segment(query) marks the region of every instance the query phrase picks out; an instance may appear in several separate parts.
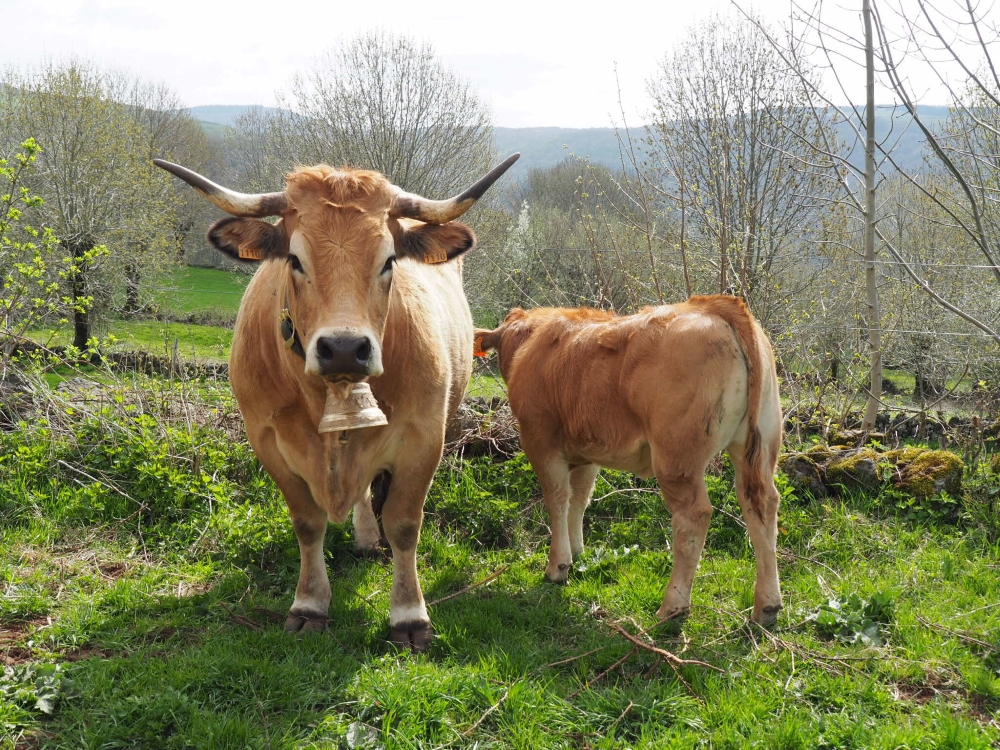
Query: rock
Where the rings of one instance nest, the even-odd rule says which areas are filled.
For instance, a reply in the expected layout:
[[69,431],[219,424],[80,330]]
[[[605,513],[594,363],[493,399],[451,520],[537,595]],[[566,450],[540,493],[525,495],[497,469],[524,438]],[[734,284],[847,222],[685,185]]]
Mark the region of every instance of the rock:
[[0,429],[8,430],[15,429],[19,422],[27,418],[33,407],[34,401],[31,387],[26,379],[13,370],[7,369],[0,376]]
[[990,471],[995,475],[1000,476],[1000,453],[993,455],[990,460],[989,465]]
[[866,433],[863,430],[849,429],[832,430],[829,437],[831,443],[847,445],[857,445],[864,437]]
[[790,483],[798,490],[808,492],[815,498],[827,497],[828,492],[823,480],[824,476],[823,466],[817,464],[815,458],[808,453],[797,453],[795,454],[786,454],[779,462],[779,467],[786,475]]
[[958,496],[961,492],[963,475],[965,464],[959,456],[949,451],[908,448],[903,450],[897,459],[893,482],[897,488],[915,497],[930,497],[945,492],[952,496]]
[[882,482],[878,464],[878,456],[872,448],[865,447],[841,452],[831,458],[827,465],[827,484],[831,486],[840,486],[849,491],[866,490],[876,490]]

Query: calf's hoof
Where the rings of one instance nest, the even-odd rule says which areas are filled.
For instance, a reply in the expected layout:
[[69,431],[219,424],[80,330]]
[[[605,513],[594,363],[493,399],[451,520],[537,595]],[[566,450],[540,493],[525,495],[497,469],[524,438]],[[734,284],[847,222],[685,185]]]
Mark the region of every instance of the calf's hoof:
[[410,621],[391,626],[390,641],[400,648],[409,648],[412,653],[421,653],[426,651],[433,637],[433,630],[429,621]]
[[756,607],[751,615],[752,621],[764,627],[771,627],[777,622],[778,614],[782,607],[781,605],[771,605],[763,607],[758,610]]
[[662,607],[657,612],[657,617],[661,622],[674,621],[681,621],[687,619],[690,613],[690,606],[666,608]]
[[285,620],[284,627],[285,632],[294,633],[319,632],[326,630],[328,625],[328,617],[324,614],[303,610],[291,610]]

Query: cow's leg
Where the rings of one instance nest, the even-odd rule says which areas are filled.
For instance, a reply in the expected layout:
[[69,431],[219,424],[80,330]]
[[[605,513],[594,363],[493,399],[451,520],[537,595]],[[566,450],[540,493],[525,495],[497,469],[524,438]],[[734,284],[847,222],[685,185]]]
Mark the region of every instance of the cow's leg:
[[694,476],[656,473],[666,505],[671,512],[674,538],[674,562],[672,574],[662,604],[657,613],[659,619],[669,619],[686,615],[690,608],[692,585],[704,545],[712,513],[712,509],[703,475]]
[[780,496],[775,486],[773,472],[766,470],[767,461],[762,461],[756,477],[751,474],[752,469],[745,459],[744,448],[741,444],[729,452],[736,470],[737,496],[755,554],[756,572],[754,603],[751,620],[767,627],[776,621],[781,605],[781,595],[777,567],[776,547],[777,533],[777,514]]
[[587,464],[573,469],[569,473],[570,492],[568,519],[569,544],[573,558],[578,557],[584,551],[583,528],[583,519],[590,500],[600,467],[594,464]]
[[326,511],[316,504],[306,482],[289,471],[283,464],[278,469],[265,463],[267,469],[282,492],[287,505],[300,550],[300,573],[294,601],[284,624],[287,632],[324,630],[327,626],[331,592],[324,556],[324,540],[328,519]]
[[374,513],[371,500],[371,492],[367,492],[364,498],[354,506],[353,514],[354,540],[355,548],[358,552],[365,553],[374,551],[378,546],[381,537],[381,533],[377,519]]
[[[391,640],[399,646],[409,646],[414,652],[425,651],[433,635],[417,575],[416,562],[416,550],[422,523],[424,502],[443,450],[443,436],[435,448],[429,447],[418,451],[419,440],[412,441],[413,450],[397,461],[382,513],[382,526],[392,551],[393,567],[393,580],[390,595],[390,614]],[[426,445],[426,436],[420,436]]]

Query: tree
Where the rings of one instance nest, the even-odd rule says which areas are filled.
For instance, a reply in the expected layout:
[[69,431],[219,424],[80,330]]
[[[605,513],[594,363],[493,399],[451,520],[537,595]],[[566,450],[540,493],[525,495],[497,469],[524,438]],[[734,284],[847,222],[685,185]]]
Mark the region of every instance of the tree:
[[717,15],[694,27],[665,58],[647,88],[654,102],[652,150],[665,187],[672,195],[668,203],[685,220],[685,244],[714,270],[717,292],[741,294],[761,318],[768,317],[774,280],[802,262],[802,255],[794,251],[803,238],[803,229],[824,205],[818,197],[827,187],[824,178],[801,157],[812,145],[832,137],[828,121],[807,110],[808,95],[799,77],[783,63],[753,21]]
[[378,170],[407,190],[430,196],[455,194],[491,168],[495,158],[490,111],[469,83],[439,61],[430,45],[382,32],[370,32],[345,41],[325,53],[311,70],[296,76],[280,99],[283,109],[268,114],[256,109],[239,118],[228,146],[240,158],[237,167],[239,181],[256,188],[256,183],[266,181],[271,191],[294,164],[326,163]]
[[[152,167],[151,154],[172,155],[158,147],[157,116],[147,111],[149,102],[135,96],[138,84],[132,79],[108,73],[85,61],[72,61],[65,64],[48,63],[25,73],[10,71],[3,80],[9,94],[0,104],[5,129],[3,140],[9,143],[33,134],[42,148],[30,184],[31,190],[47,198],[40,208],[43,222],[53,230],[67,254],[72,271],[66,281],[70,298],[88,301],[74,310],[74,345],[83,350],[91,340],[93,311],[110,308],[115,293],[137,279],[141,271],[175,255],[176,193],[168,175]],[[103,244],[114,250],[104,256],[92,252]]]
[[[1000,282],[1000,237],[993,232],[987,217],[992,199],[988,186],[989,175],[997,173],[994,152],[960,136],[990,131],[988,111],[1000,103],[995,93],[1000,86],[990,55],[985,24],[976,7],[964,0],[945,11],[924,0],[918,0],[917,15],[891,2],[862,1],[865,43],[859,46],[855,30],[832,27],[824,18],[822,1],[808,9],[793,3],[793,45],[768,33],[771,46],[806,85],[810,110],[833,112],[841,125],[855,134],[855,145],[865,143],[866,163],[863,169],[852,163],[851,152],[831,147],[817,148],[812,158],[837,177],[842,199],[865,223],[864,261],[870,300],[879,281],[879,266],[893,268],[896,274],[880,273],[886,282],[911,284],[929,299],[998,343],[997,316],[996,284]],[[921,199],[912,202],[910,222],[919,220],[962,229],[964,242],[951,233],[949,244],[935,249],[945,255],[934,262],[926,258],[924,245],[904,245],[883,228],[876,210],[876,190],[892,174],[907,182]],[[875,137],[874,91],[878,85],[892,94],[926,140],[930,153],[928,172],[934,179],[904,170],[893,156],[898,136]],[[957,116],[941,134],[923,122],[913,89],[915,81],[925,87],[928,73],[950,89],[947,61],[965,72],[973,101],[988,102],[985,111],[969,105],[952,88]],[[833,99],[816,84],[815,66],[803,51],[811,49],[844,98],[848,98],[843,66],[856,62],[857,54],[865,57],[867,105],[863,108],[836,108]],[[869,307],[867,318],[871,379],[863,428],[871,429],[879,402],[882,324],[877,308]],[[947,262],[966,257],[962,244],[975,247],[987,263],[964,266],[964,288],[979,286],[990,276],[993,288],[984,295],[942,293],[942,284],[952,275],[929,272]],[[986,78],[976,75],[965,58],[971,51],[980,55]],[[927,345],[917,340],[926,334],[915,332],[914,348],[927,354]],[[934,233],[923,232],[921,237],[929,242]],[[956,129],[956,121],[964,121],[968,127]],[[977,173],[976,163],[985,168]]]

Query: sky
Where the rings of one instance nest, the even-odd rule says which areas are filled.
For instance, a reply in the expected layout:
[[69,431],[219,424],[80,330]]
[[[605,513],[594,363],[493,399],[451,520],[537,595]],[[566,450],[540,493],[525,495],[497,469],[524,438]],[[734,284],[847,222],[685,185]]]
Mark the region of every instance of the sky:
[[[616,74],[625,115],[630,125],[646,121],[650,106],[645,86],[672,45],[693,25],[713,12],[732,12],[730,0],[674,0],[598,3],[509,0],[504,3],[419,3],[382,0],[377,3],[328,0],[288,0],[284,3],[222,2],[215,0],[34,0],[28,13],[22,0],[0,0],[2,18],[23,18],[17,31],[8,27],[0,53],[0,63],[19,67],[77,56],[170,84],[188,106],[215,104],[275,104],[277,94],[297,71],[307,70],[321,52],[342,38],[378,28],[431,42],[441,59],[471,81],[492,107],[496,126],[606,127],[622,120]],[[764,18],[778,24],[789,14],[789,0],[758,0],[752,5]],[[857,12],[833,9],[849,24],[858,25]]]

